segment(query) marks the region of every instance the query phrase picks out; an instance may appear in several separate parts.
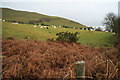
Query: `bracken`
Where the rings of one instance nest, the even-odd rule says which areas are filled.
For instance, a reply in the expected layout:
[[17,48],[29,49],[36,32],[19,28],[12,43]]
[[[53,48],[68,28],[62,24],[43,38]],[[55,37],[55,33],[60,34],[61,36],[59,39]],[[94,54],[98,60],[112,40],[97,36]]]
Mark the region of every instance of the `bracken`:
[[[49,42],[51,41],[45,42],[36,41],[22,40],[8,40],[4,41],[3,39],[2,45],[3,44],[2,48],[3,62],[2,66],[3,68],[2,73],[3,71],[3,79],[9,78],[10,79],[21,79],[19,78],[26,79],[31,79],[36,78],[34,79],[49,78],[64,78],[66,75],[66,78],[75,78],[75,64],[73,64],[77,61],[82,61],[83,59],[86,63],[86,68],[85,77],[88,78],[119,78],[118,71],[118,65],[116,57],[116,55],[112,54],[116,52],[116,49],[103,49],[84,46],[80,46],[82,45],[74,43],[70,43],[64,42],[65,43],[55,42]],[[105,54],[106,51],[107,57]]]

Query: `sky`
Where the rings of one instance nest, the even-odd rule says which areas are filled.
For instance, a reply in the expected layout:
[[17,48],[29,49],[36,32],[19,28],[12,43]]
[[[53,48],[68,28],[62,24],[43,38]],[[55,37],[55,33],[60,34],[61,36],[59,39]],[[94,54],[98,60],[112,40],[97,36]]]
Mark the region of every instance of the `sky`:
[[111,12],[116,13],[114,14],[118,15],[118,4],[119,0],[3,0],[2,3],[2,5],[0,7],[5,7],[17,10],[27,11],[40,13],[43,14],[53,16],[63,17],[74,21],[78,22],[87,26],[95,26],[97,27],[102,26],[102,21],[103,23],[104,18],[106,15],[107,14]]

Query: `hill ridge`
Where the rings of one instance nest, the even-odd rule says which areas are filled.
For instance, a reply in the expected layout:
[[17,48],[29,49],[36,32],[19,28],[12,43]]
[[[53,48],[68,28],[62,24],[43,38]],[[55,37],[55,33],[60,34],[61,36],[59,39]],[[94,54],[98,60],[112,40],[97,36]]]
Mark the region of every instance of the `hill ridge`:
[[9,8],[0,8],[1,9],[2,9],[2,15],[3,13],[2,18],[9,21],[15,20],[13,21],[20,21],[26,23],[30,23],[30,21],[36,21],[35,24],[44,24],[49,25],[64,26],[73,27],[80,28],[88,27],[80,23],[66,18],[54,16],[51,16],[35,12],[25,11],[11,9]]

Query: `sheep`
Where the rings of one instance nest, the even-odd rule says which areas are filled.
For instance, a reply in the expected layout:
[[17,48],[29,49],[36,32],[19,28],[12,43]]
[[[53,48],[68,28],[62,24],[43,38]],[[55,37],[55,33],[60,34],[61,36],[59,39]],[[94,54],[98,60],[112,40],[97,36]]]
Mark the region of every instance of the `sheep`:
[[56,28],[56,26],[54,25],[51,26],[54,28]]
[[53,27],[56,28],[56,26]]
[[93,29],[89,29],[89,31],[94,32],[92,31],[96,31]]
[[4,20],[3,20],[4,22],[6,21]]
[[107,32],[109,31],[104,31]]
[[113,33],[111,34],[115,34],[117,33]]
[[88,28],[85,29],[88,30]]
[[92,29],[90,29],[90,31],[95,31]]
[[81,29],[84,30],[84,28]]
[[39,27],[42,28],[43,28],[43,26]]
[[37,25],[33,26],[36,27],[36,26]]
[[110,30],[110,32],[113,32],[113,30]]

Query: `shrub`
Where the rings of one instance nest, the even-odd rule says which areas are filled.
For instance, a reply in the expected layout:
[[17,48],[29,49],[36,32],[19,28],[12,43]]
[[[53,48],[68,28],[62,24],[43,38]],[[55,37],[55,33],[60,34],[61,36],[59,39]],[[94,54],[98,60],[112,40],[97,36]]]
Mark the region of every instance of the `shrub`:
[[79,37],[77,37],[77,34],[79,34],[79,32],[72,33],[67,31],[68,32],[60,32],[56,34],[58,36],[56,40],[58,41],[67,42],[72,42],[77,43],[77,42],[79,39]]
[[41,25],[44,26],[50,26],[50,25],[42,23]]
[[72,28],[69,26],[63,26],[61,27],[68,28]]
[[8,37],[7,40],[15,40],[15,38],[13,37]]

